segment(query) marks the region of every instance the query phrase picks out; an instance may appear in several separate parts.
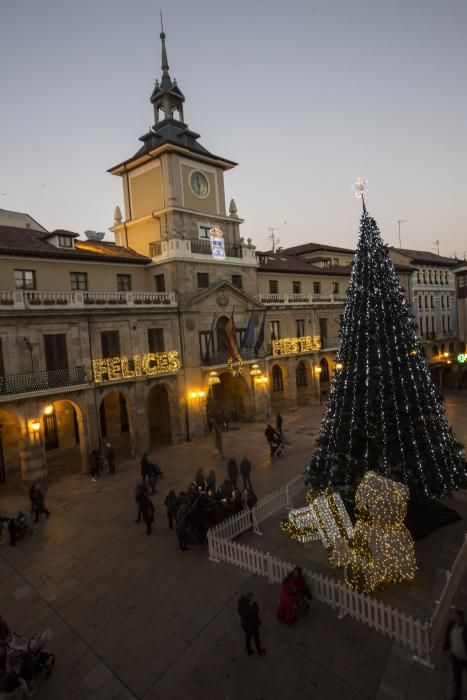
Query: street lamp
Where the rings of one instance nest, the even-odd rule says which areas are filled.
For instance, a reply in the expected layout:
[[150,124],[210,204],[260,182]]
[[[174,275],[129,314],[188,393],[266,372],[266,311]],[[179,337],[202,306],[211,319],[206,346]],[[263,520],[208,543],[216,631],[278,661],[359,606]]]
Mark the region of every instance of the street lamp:
[[266,411],[267,417],[270,417],[269,407],[268,392],[268,387],[269,377],[266,375],[262,375],[260,371],[260,375],[254,375],[254,382],[256,386],[258,386],[260,390],[264,390],[264,394],[266,403]]
[[320,383],[320,375],[322,371],[322,370],[321,366],[317,365],[314,369],[315,375],[317,377],[317,381],[319,397],[320,405],[322,405],[322,401]]

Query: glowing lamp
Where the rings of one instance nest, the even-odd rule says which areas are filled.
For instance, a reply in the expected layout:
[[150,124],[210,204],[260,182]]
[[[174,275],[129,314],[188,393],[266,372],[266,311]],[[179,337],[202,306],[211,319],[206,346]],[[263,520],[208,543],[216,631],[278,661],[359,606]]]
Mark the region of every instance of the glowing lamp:
[[209,375],[208,381],[208,385],[211,386],[221,383],[221,381],[216,371],[211,371]]
[[[339,371],[343,369],[343,364],[341,362],[337,362],[335,366],[336,370]],[[321,371],[321,368],[320,369]]]
[[37,433],[40,429],[41,425],[39,419],[37,418],[35,418],[31,420],[30,425],[33,432]]
[[204,390],[199,390],[197,393],[197,397],[200,398],[204,398],[206,393]]
[[448,352],[444,352],[443,354],[445,358],[446,356],[446,359],[449,355],[449,354]]
[[258,364],[253,364],[250,373],[250,375],[254,377],[257,376],[261,375],[261,371]]
[[190,391],[192,392],[189,392],[189,397],[190,399],[194,399],[197,398],[198,392],[194,391]]
[[318,377],[322,371],[322,368],[320,366],[316,366],[314,369],[316,375],[317,373]]
[[48,416],[53,414],[54,410],[54,408],[53,404],[49,404],[51,405],[47,405],[44,410],[44,414]]
[[417,351],[415,348],[410,351],[410,355],[415,356],[417,355]]

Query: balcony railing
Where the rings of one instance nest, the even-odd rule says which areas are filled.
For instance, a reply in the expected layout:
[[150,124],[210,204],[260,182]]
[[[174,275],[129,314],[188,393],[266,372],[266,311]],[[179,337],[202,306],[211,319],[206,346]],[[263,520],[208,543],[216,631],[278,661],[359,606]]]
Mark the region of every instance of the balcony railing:
[[0,378],[0,396],[7,396],[46,391],[60,388],[81,386],[88,382],[85,369],[82,365],[71,369],[45,370],[23,374],[9,375]]
[[158,307],[163,306],[176,306],[175,292],[100,292],[78,291],[27,291],[18,290],[14,291],[0,291],[0,310],[33,309],[41,310],[62,309],[79,309],[97,307],[123,307],[132,308],[140,306]]
[[[211,240],[203,239],[191,239],[190,244],[192,254],[193,253],[212,256]],[[225,257],[243,258],[242,246],[226,242],[224,243]]]
[[262,304],[275,306],[302,305],[343,304],[346,298],[345,294],[289,294],[260,294],[260,300]]
[[[227,365],[230,355],[228,351],[224,350],[222,351],[216,351],[202,355],[202,366]],[[243,360],[251,360],[255,359],[255,354],[253,348],[244,348],[240,350],[240,354]]]

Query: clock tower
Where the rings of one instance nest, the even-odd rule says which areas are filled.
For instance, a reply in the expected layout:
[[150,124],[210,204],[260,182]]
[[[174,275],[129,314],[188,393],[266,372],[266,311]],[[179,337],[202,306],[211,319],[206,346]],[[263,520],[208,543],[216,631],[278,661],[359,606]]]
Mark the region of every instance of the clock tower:
[[[154,112],[154,123],[140,139],[142,146],[132,157],[113,167],[109,172],[122,178],[125,210],[124,219],[116,221],[111,230],[115,233],[117,243],[152,258],[154,265],[162,266],[166,288],[178,289],[182,298],[193,294],[199,287],[199,280],[213,282],[222,278],[230,279],[244,268],[246,285],[252,293],[256,284],[253,273],[256,266],[254,247],[240,238],[240,219],[233,199],[227,214],[225,205],[224,172],[236,166],[233,161],[213,154],[199,143],[200,135],[190,130],[184,119],[184,96],[175,79],[170,76],[166,45],[166,34],[162,31],[160,35],[162,50],[161,80],[156,82],[150,98]],[[213,229],[224,238],[223,256],[213,254],[211,235]],[[196,268],[191,277],[186,274],[186,262]],[[197,277],[196,270],[208,276]]]

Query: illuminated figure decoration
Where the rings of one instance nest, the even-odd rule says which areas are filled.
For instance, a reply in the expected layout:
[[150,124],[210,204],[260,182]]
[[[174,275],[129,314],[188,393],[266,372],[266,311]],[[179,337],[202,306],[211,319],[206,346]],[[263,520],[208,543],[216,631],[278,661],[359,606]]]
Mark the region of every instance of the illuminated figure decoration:
[[293,540],[304,543],[320,539],[320,533],[318,529],[317,523],[310,506],[306,506],[301,508],[291,510],[287,519],[283,519],[280,523],[281,530],[291,537]]
[[225,259],[225,245],[223,233],[221,229],[217,227],[215,227],[209,230],[210,237],[212,256],[217,259]]
[[229,357],[227,362],[227,366],[229,371],[234,377],[241,376],[244,365],[244,362],[240,354],[237,354],[235,358]]
[[404,523],[407,511],[407,504],[409,497],[409,489],[403,485],[383,477],[369,470],[365,475],[356,492],[356,506],[357,518],[353,535],[348,544],[341,540],[331,554],[330,561],[337,566],[346,566],[345,579],[349,587],[360,592],[369,593],[379,586],[413,580],[416,570],[416,564],[413,541]]
[[411,499],[428,507],[430,499],[439,498],[467,485],[467,464],[446,418],[439,394],[424,356],[410,308],[375,221],[367,212],[364,197],[367,183],[360,178],[354,189],[363,201],[359,238],[347,294],[336,361],[342,368],[334,373],[326,411],[311,461],[306,471],[305,484],[322,493],[330,485],[353,499],[359,483],[367,471],[373,469],[383,476],[404,483],[409,489]]

